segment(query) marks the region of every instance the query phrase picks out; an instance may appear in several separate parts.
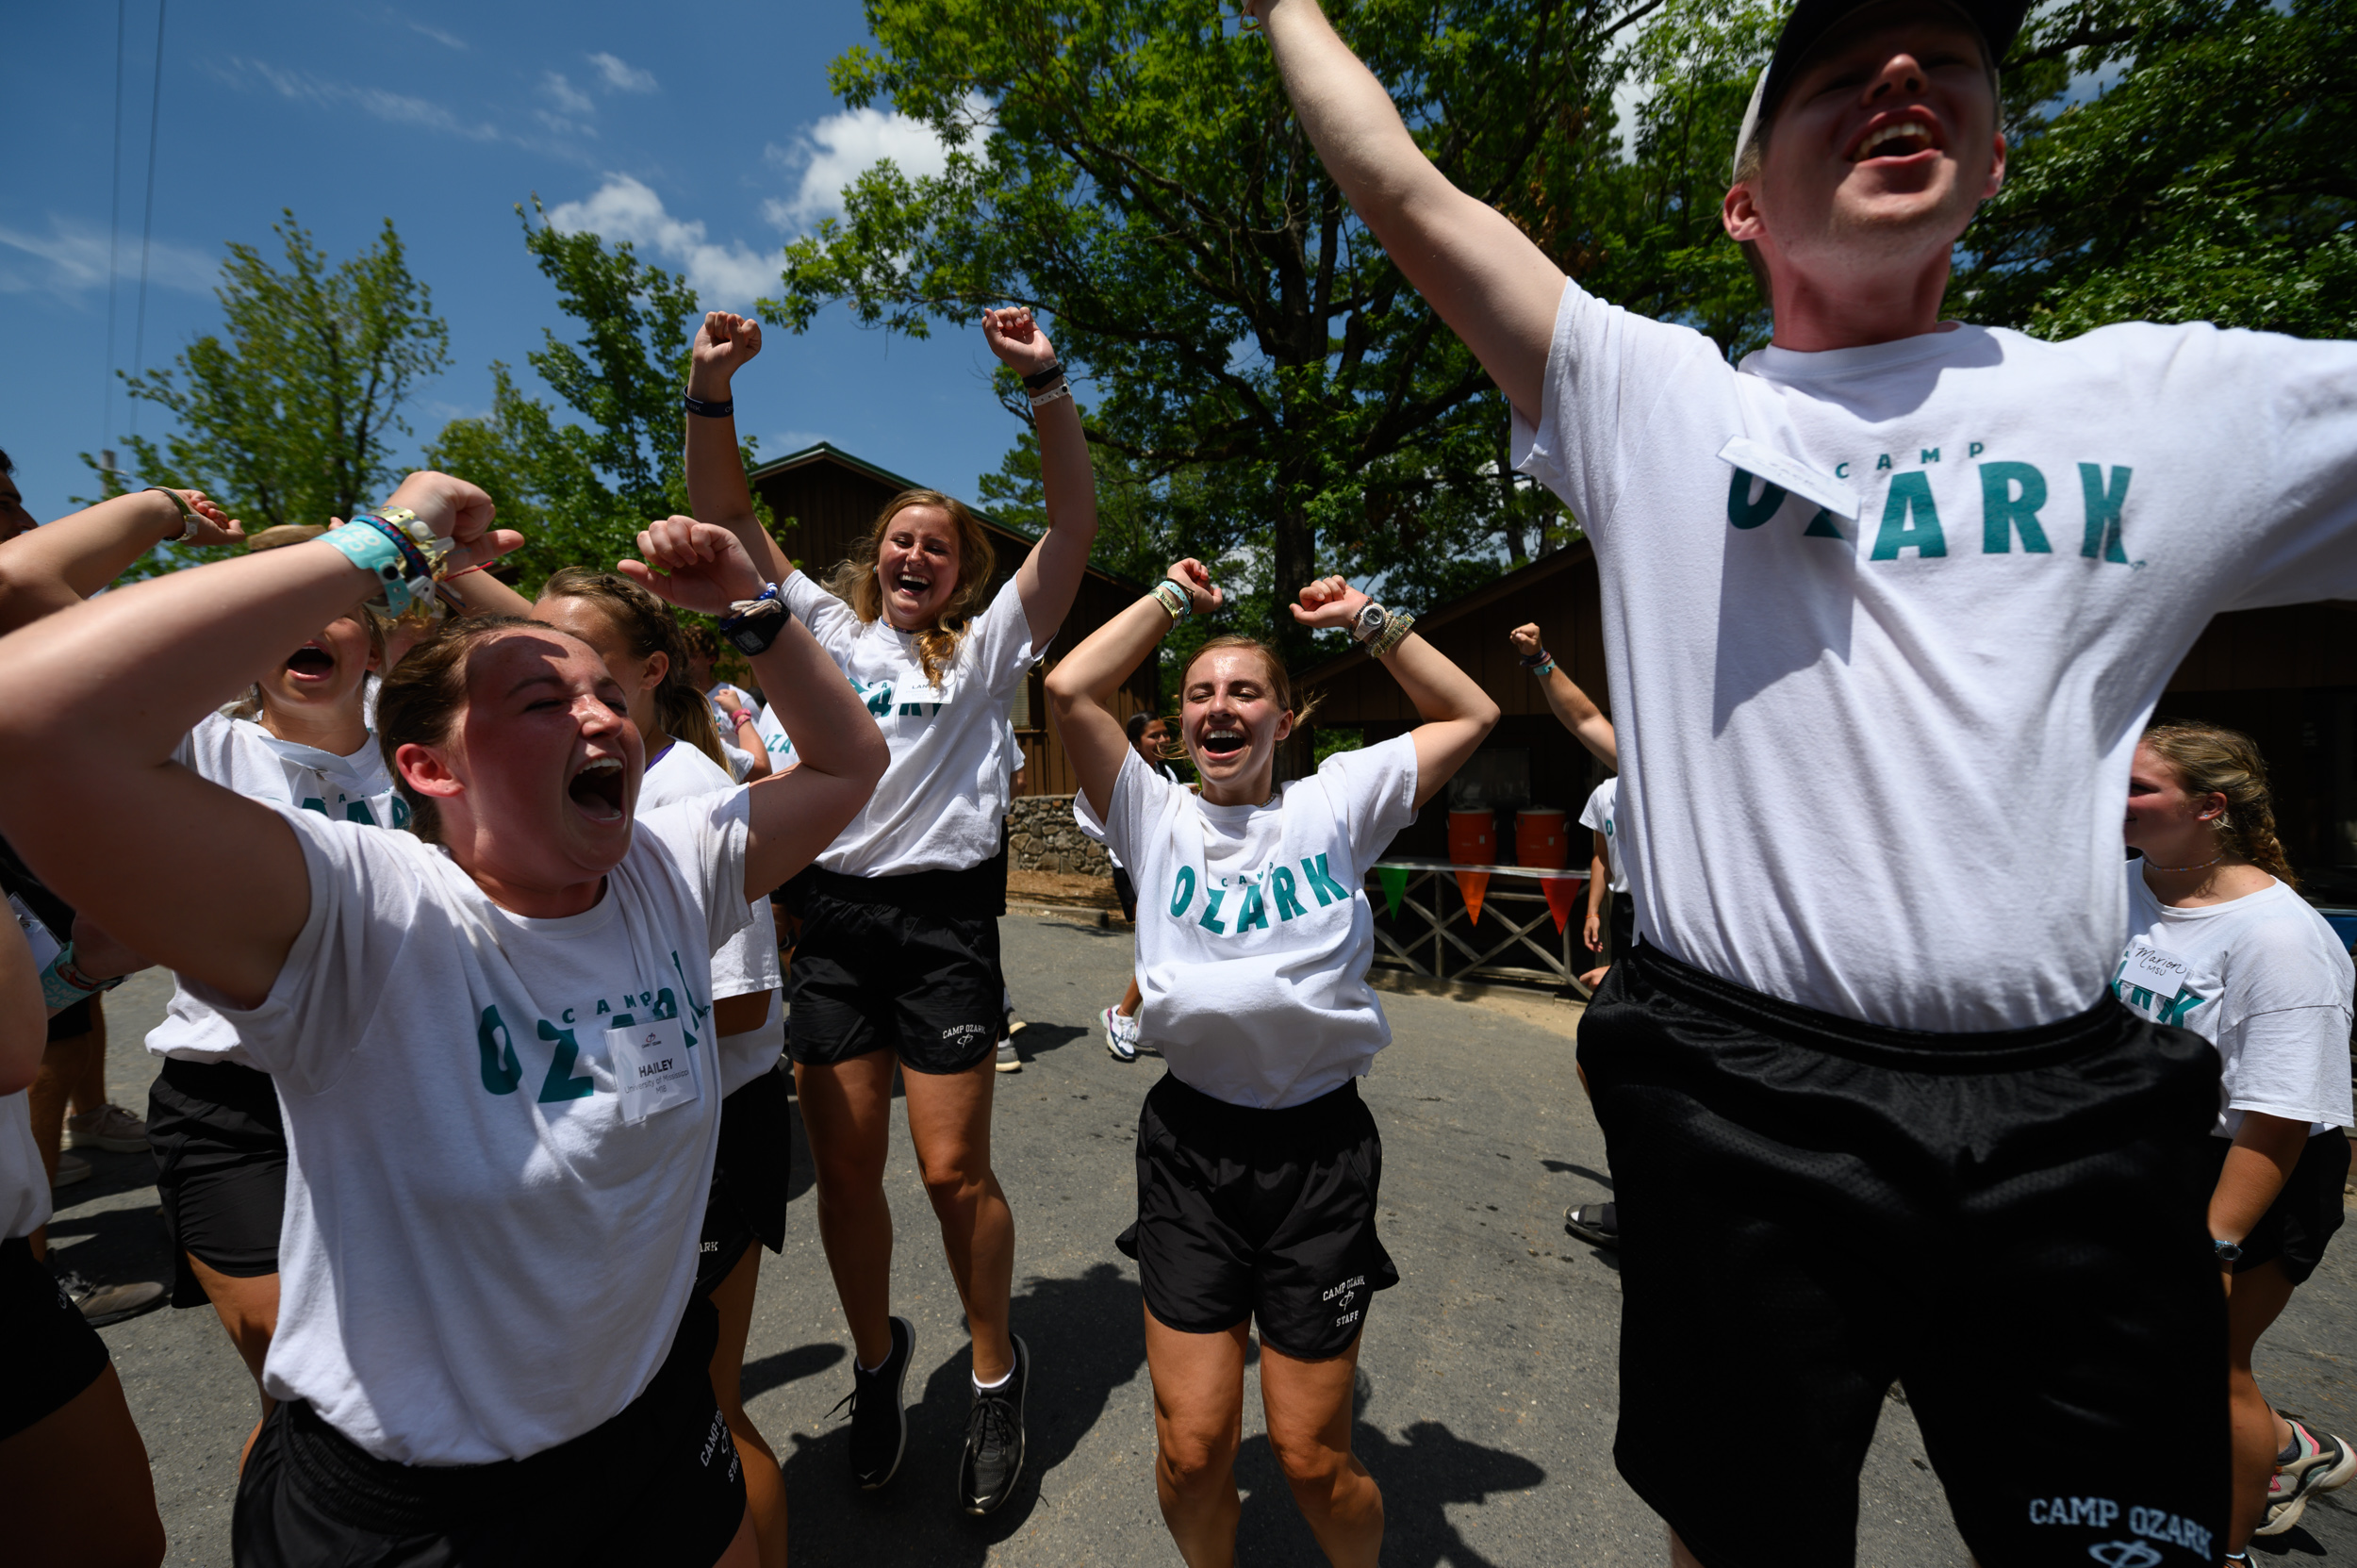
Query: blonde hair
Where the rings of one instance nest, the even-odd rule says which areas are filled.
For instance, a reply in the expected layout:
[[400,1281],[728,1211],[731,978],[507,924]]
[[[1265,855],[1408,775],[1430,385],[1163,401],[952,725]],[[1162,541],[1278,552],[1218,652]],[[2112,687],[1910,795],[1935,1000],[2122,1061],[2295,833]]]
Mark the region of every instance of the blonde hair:
[[635,583],[618,574],[568,566],[552,574],[542,588],[540,599],[576,599],[599,605],[636,657],[646,658],[660,651],[667,656],[667,668],[652,696],[658,718],[667,735],[694,746],[726,772],[730,771],[708,699],[694,685],[689,673],[686,638],[670,607]]
[[2141,739],[2167,765],[2188,796],[2224,794],[2229,804],[2211,823],[2221,851],[2253,864],[2291,887],[2299,885],[2278,837],[2266,765],[2257,746],[2247,734],[2218,726],[2175,720],[2150,727]]
[[932,625],[916,633],[919,660],[927,680],[938,685],[970,620],[986,606],[988,588],[996,565],[995,552],[981,520],[960,502],[935,490],[918,488],[902,491],[886,503],[867,534],[832,573],[826,586],[849,605],[864,624],[882,618],[883,595],[878,573],[881,546],[894,519],[903,510],[921,505],[939,508],[950,518],[959,546],[958,585]]
[[[1271,694],[1283,711],[1292,717],[1296,733],[1307,724],[1324,699],[1316,696],[1305,703],[1296,704],[1288,670],[1277,651],[1259,639],[1237,635],[1226,635],[1208,639],[1190,656],[1181,675],[1179,685],[1182,703],[1187,677],[1195,664],[1208,654],[1230,649],[1247,650],[1259,655],[1268,673]],[[1186,757],[1183,741],[1174,735],[1166,744],[1178,748],[1170,761]]]

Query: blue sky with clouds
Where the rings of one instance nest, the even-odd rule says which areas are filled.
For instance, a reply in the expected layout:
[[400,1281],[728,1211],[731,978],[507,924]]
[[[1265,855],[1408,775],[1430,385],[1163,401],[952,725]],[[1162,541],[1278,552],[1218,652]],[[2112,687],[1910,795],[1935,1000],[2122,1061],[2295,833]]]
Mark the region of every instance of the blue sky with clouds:
[[[288,0],[177,0],[166,9],[144,332],[144,361],[158,365],[219,322],[211,286],[227,240],[272,246],[270,224],[288,206],[333,257],[351,256],[391,217],[450,328],[453,365],[409,407],[413,449],[451,417],[487,411],[492,360],[512,364],[536,393],[524,355],[568,323],[523,247],[514,206],[536,193],[563,225],[594,228],[687,275],[707,306],[743,309],[776,284],[779,247],[832,209],[843,183],[880,156],[919,170],[939,155],[929,134],[884,110],[848,111],[826,91],[827,62],[866,36],[858,5],[842,0],[659,7],[614,4],[300,4]],[[9,88],[0,104],[10,176],[0,188],[0,437],[36,517],[58,516],[91,481],[74,455],[159,429],[161,410],[107,394],[117,8],[90,3],[25,8],[11,23]],[[940,328],[928,343],[856,329],[838,309],[799,338],[771,329],[764,356],[738,384],[739,423],[772,456],[821,437],[911,477],[970,497],[1019,432],[986,390],[990,359],[978,329]],[[157,0],[125,0],[120,240],[113,258],[115,367],[133,369],[157,18]]]

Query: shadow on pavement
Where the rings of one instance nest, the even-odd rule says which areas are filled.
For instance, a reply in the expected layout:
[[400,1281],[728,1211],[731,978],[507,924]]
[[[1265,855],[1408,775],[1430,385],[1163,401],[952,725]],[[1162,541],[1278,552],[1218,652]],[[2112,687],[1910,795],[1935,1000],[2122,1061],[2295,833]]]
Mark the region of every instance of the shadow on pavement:
[[[806,1563],[918,1562],[933,1565],[982,1564],[993,1546],[1022,1529],[1037,1502],[1040,1477],[1063,1462],[1104,1412],[1113,1390],[1133,1380],[1146,1359],[1137,1283],[1126,1271],[1108,1263],[1092,1265],[1080,1279],[1036,1280],[1014,1298],[1010,1321],[1032,1351],[1034,1368],[1026,1404],[1027,1457],[1016,1494],[993,1516],[974,1520],[957,1510],[955,1480],[971,1399],[970,1354],[963,1348],[934,1370],[921,1390],[911,1389],[908,1441],[900,1472],[884,1490],[861,1493],[849,1480],[848,1422],[839,1422],[816,1438],[796,1432],[782,1461],[793,1497],[791,1560]],[[807,1346],[754,1365],[805,1356],[819,1346]],[[920,1355],[939,1354],[920,1341]],[[755,1367],[746,1368],[750,1395]]]
[[1030,1021],[1014,1038],[1019,1056],[1028,1061],[1044,1057],[1078,1041],[1086,1041],[1094,1032],[1086,1028]]
[[[1372,1400],[1370,1378],[1361,1370],[1357,1380],[1353,1448],[1383,1493],[1385,1518],[1382,1561],[1390,1568],[1492,1568],[1492,1560],[1471,1548],[1444,1511],[1449,1505],[1480,1505],[1494,1494],[1534,1488],[1545,1480],[1545,1471],[1523,1456],[1460,1440],[1441,1421],[1416,1421],[1396,1440],[1364,1419]],[[1258,1433],[1241,1444],[1236,1464],[1237,1484],[1246,1492],[1239,1527],[1240,1559],[1272,1562],[1320,1562],[1324,1558],[1295,1504],[1265,1435]]]
[[749,1400],[790,1383],[829,1369],[849,1355],[844,1345],[828,1342],[819,1342],[758,1359],[744,1364],[741,1374],[742,1398]]
[[1553,1159],[1542,1159],[1540,1163],[1544,1169],[1554,1174],[1574,1174],[1593,1181],[1608,1191],[1614,1190],[1614,1182],[1609,1175],[1577,1164]]

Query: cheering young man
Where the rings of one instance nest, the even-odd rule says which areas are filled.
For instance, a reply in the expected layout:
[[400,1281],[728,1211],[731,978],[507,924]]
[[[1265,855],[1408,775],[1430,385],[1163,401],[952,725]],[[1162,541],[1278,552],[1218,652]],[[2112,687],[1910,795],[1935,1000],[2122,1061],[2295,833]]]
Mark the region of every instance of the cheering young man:
[[1673,1561],[1735,1565],[1853,1561],[1857,1474],[1886,1388],[1902,1377],[1964,1538],[1987,1564],[2207,1564],[2223,1545],[2228,1472],[2220,1268],[2205,1224],[2204,1136],[2216,1112],[2217,1067],[2195,1036],[2133,1017],[2103,998],[2124,929],[2118,804],[2138,732],[2170,672],[2216,611],[2357,593],[2357,347],[2192,326],[2117,325],[2062,344],[1939,320],[1953,243],[2004,174],[1995,76],[2024,4],[1802,1],[1786,25],[1740,136],[1722,221],[1768,283],[1773,344],[1732,367],[1709,339],[1591,297],[1500,214],[1451,187],[1310,0],[1253,0],[1303,125],[1359,213],[1508,394],[1519,464],[1561,495],[1596,546],[1630,822],[1639,944],[1588,1013],[1580,1053],[1609,1143],[1625,1237],[1619,1468],[1672,1525]]

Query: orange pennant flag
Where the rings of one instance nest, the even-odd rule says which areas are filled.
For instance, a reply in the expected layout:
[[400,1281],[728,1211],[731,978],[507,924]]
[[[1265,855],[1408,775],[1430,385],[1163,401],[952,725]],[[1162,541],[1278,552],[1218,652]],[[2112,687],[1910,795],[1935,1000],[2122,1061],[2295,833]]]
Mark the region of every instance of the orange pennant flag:
[[1470,920],[1477,926],[1490,876],[1489,872],[1457,871],[1454,876],[1468,908]]
[[1585,879],[1577,877],[1541,877],[1542,888],[1551,913],[1560,933],[1564,933]]

